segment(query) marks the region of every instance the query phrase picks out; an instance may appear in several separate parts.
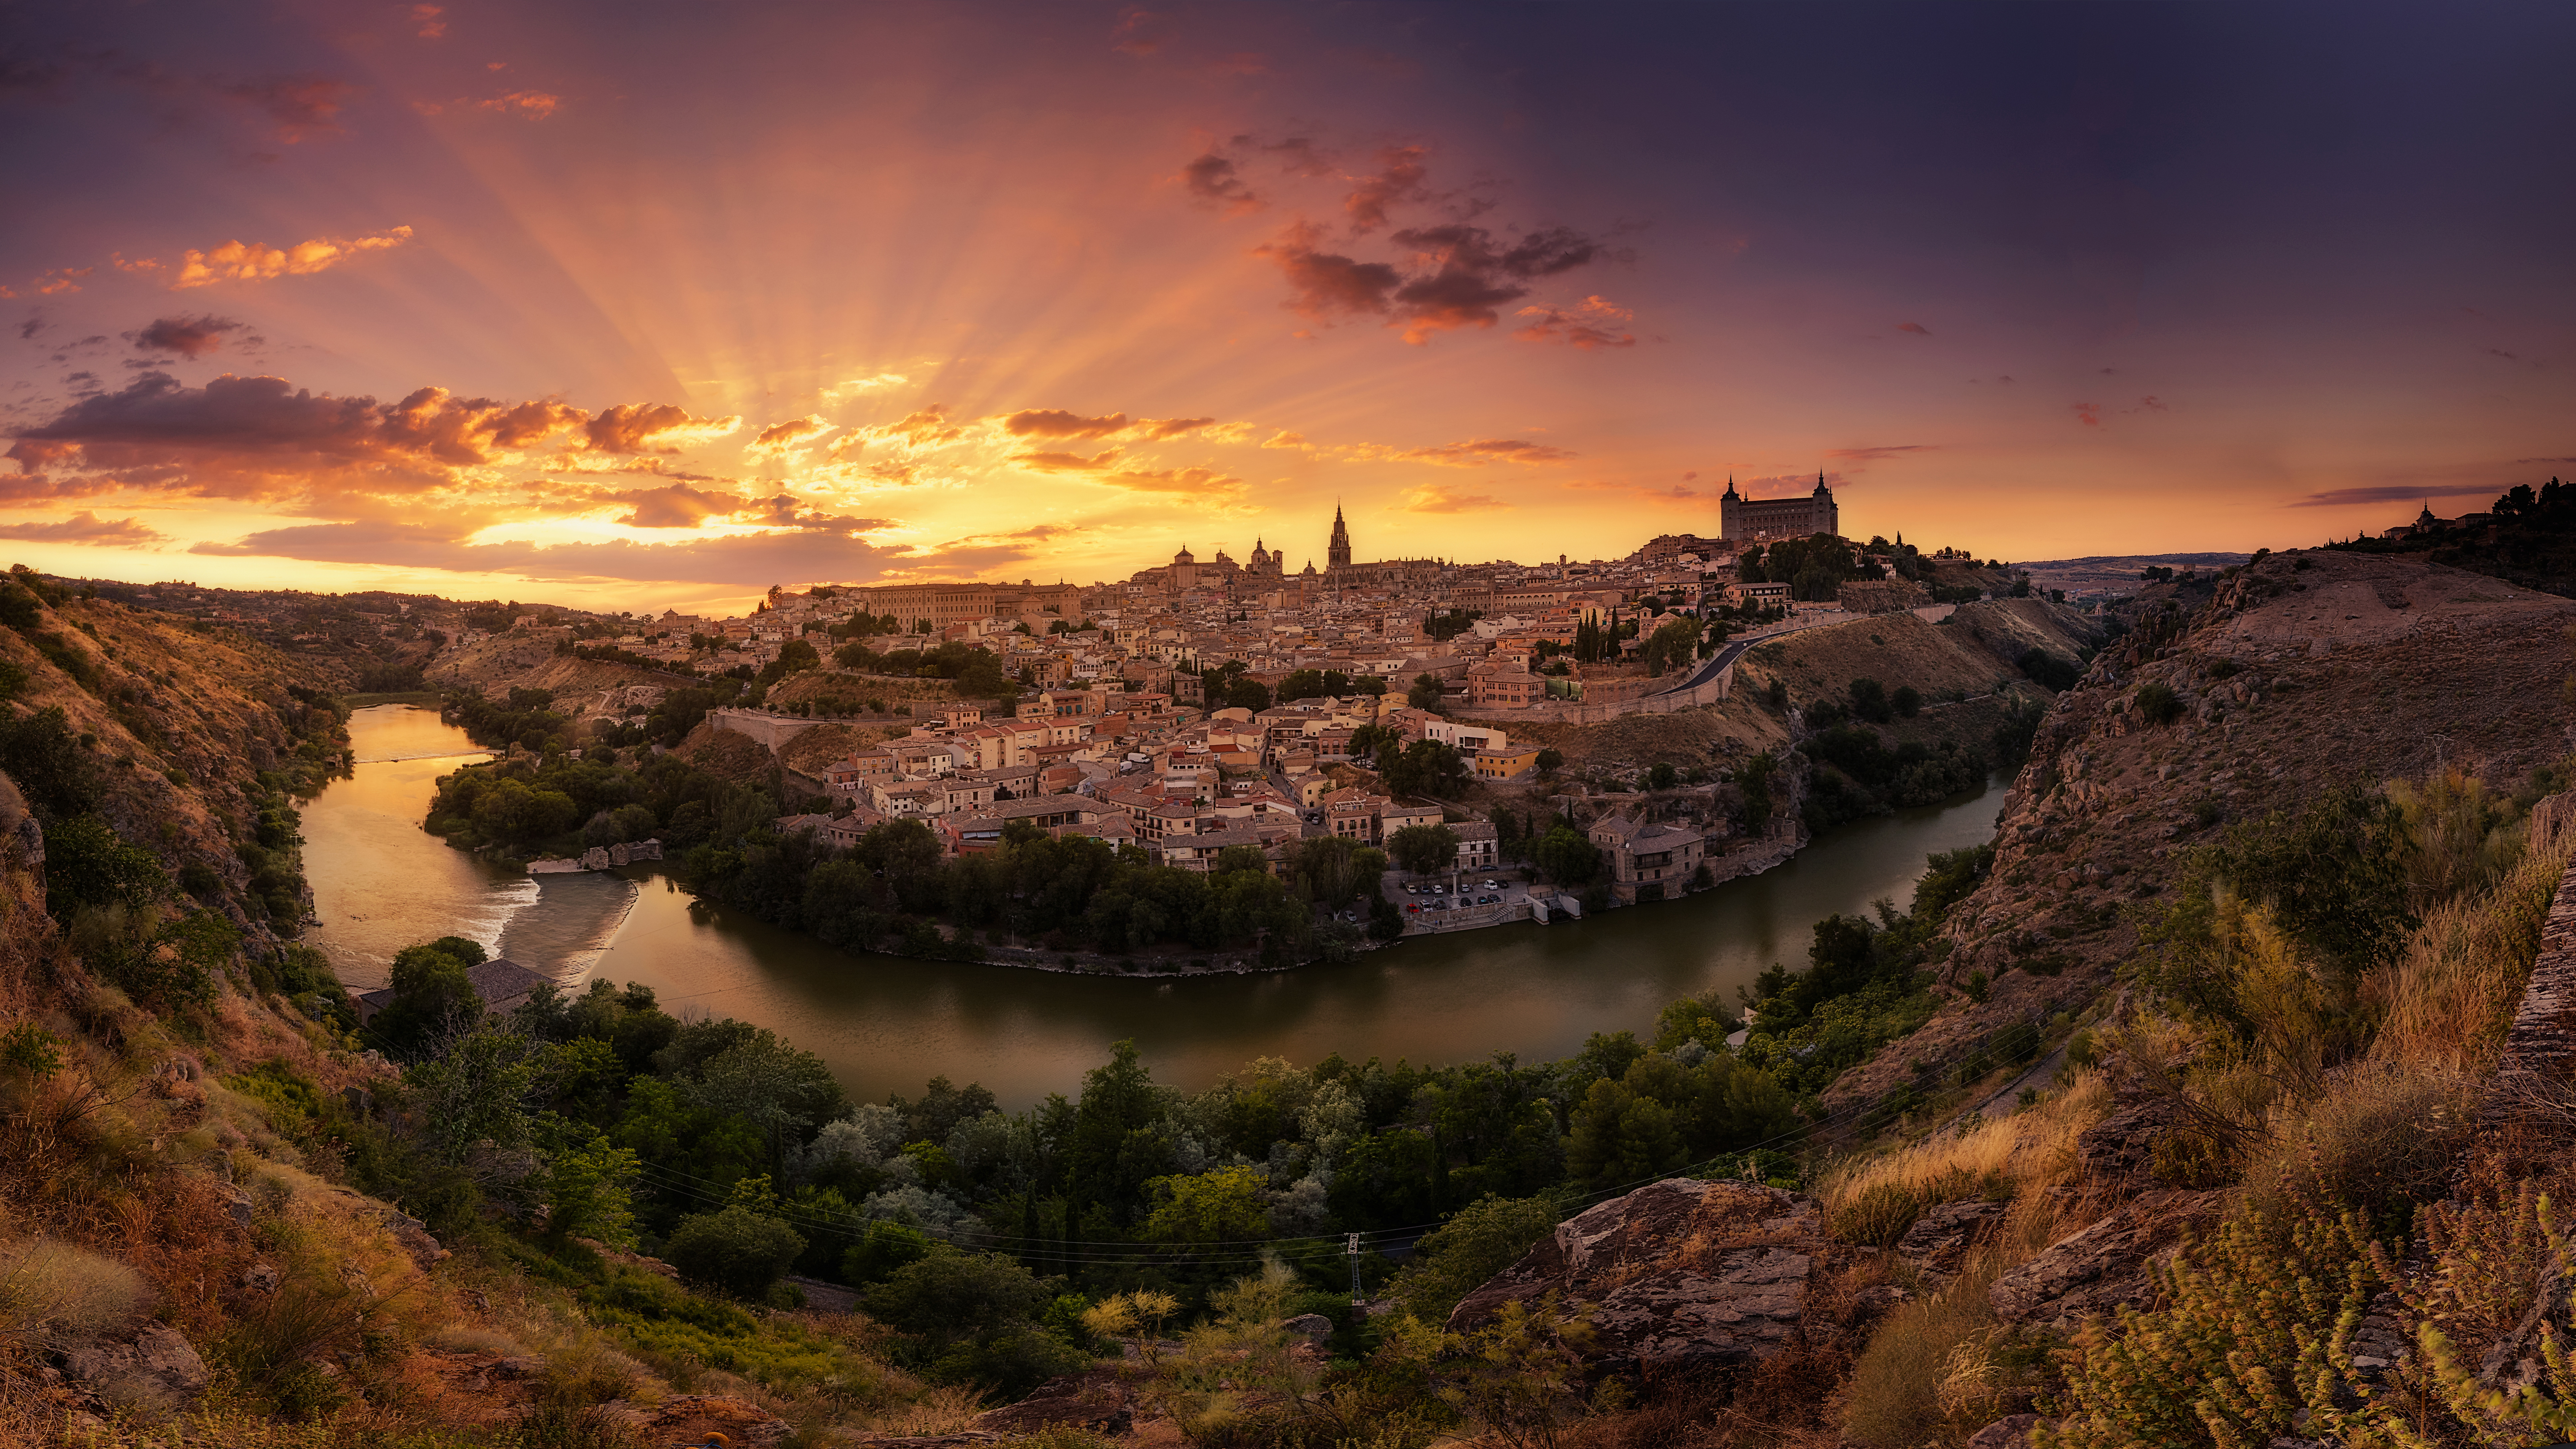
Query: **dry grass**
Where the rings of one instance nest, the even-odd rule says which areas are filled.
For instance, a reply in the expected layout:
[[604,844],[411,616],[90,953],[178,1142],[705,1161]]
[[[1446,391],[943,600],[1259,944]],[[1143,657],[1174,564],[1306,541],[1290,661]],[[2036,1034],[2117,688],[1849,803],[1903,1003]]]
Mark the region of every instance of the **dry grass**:
[[87,1338],[131,1320],[147,1304],[149,1292],[139,1275],[123,1263],[57,1241],[40,1239],[0,1247],[0,1341],[35,1347]]
[[[1963,1132],[1947,1132],[1889,1150],[1842,1160],[1823,1170],[1814,1189],[1830,1216],[1851,1209],[1869,1197],[1904,1193],[1927,1205],[1950,1199],[1936,1195],[1962,1184],[1977,1190],[2004,1189],[2016,1195],[2056,1182],[2071,1169],[2075,1138],[2107,1112],[2110,1093],[2106,1079],[2098,1071],[2070,1066],[2060,1077],[2060,1088],[2026,1111],[1980,1123]],[[1951,1197],[1969,1196],[1971,1191],[1957,1191]]]
[[2576,853],[2576,840],[2562,839],[2549,849],[2528,853],[2485,894],[2432,907],[2395,964],[2374,973],[2364,982],[2364,998],[2384,1018],[2370,1056],[2412,1068],[2476,1073],[2490,1070],[2526,985],[2551,899]]
[[1873,1201],[1907,1196],[1925,1206],[1973,1194],[1957,1189],[1972,1184],[2012,1199],[2002,1230],[1972,1250],[1957,1276],[1938,1289],[1894,1308],[1857,1359],[1841,1395],[1842,1438],[1867,1449],[1912,1449],[1925,1444],[1953,1445],[2000,1414],[2012,1412],[2029,1396],[2027,1358],[2014,1357],[2020,1341],[1997,1323],[1986,1290],[2000,1276],[2081,1225],[2048,1189],[2074,1175],[2076,1137],[2106,1113],[2111,1091],[2102,1073],[2071,1067],[2063,1088],[2022,1113],[1833,1166],[1817,1186],[1831,1213],[1852,1212]]
[[981,1392],[967,1386],[923,1387],[913,1400],[891,1406],[853,1422],[850,1426],[870,1433],[889,1436],[935,1436],[962,1432],[984,1407]]

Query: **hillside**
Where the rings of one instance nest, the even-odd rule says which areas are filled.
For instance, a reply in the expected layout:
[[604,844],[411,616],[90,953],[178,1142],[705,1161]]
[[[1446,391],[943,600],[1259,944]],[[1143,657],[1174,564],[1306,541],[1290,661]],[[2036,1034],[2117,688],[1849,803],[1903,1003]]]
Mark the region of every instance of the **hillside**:
[[493,699],[503,698],[514,688],[546,689],[576,707],[606,690],[632,685],[671,687],[687,683],[687,676],[650,671],[619,663],[589,660],[557,652],[552,638],[512,631],[442,648],[421,671],[425,687],[440,690],[472,688]]
[[[1925,1029],[1837,1082],[1827,1099],[1836,1105],[1876,1100],[1904,1085],[1924,1087],[2006,1029],[2091,1002],[2139,943],[2133,908],[2152,904],[2172,888],[2189,850],[2218,840],[2230,825],[2309,805],[2334,786],[2422,776],[2458,764],[2491,781],[2511,782],[2568,751],[2560,689],[2576,665],[2576,603],[2413,558],[2322,551],[2268,556],[2185,605],[2167,588],[2146,599],[2138,627],[2096,659],[2080,684],[2057,699],[2004,803],[1991,875],[1952,913],[1943,981],[1955,992],[1976,972],[1992,983],[1984,1004],[1953,993]],[[2141,692],[2168,689],[2179,714],[2163,725],[2141,716]]]

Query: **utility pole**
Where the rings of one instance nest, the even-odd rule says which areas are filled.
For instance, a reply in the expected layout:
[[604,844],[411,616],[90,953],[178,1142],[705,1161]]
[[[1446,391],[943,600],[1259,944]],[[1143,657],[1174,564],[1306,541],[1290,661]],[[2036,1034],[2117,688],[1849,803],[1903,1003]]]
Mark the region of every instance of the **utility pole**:
[[1349,1260],[1351,1269],[1351,1300],[1355,1310],[1364,1305],[1360,1283],[1360,1233],[1352,1232],[1347,1235],[1346,1254]]

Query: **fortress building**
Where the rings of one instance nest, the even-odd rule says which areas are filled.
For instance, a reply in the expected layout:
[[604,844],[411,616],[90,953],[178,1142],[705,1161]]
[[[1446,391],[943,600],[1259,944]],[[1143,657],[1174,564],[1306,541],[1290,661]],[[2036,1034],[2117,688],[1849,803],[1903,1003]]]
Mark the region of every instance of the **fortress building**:
[[1730,476],[1726,493],[1721,498],[1721,539],[1736,545],[1826,534],[1839,536],[1838,506],[1820,471],[1814,492],[1803,498],[1752,500],[1739,495]]

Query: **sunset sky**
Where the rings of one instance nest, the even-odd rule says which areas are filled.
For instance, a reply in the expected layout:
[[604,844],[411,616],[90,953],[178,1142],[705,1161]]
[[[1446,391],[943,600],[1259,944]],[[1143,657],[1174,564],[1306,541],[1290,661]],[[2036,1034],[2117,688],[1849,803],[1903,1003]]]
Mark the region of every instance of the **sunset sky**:
[[2298,545],[2482,504],[2504,487],[2576,471],[2576,6],[1565,5],[146,3],[0,11],[0,311],[1,556],[68,575],[554,600],[615,609],[737,603],[775,582],[1119,577],[1188,546],[1243,558],[1258,537],[1318,566],[1337,499],[1364,559],[1613,557],[1664,531],[1714,532],[1726,478],[1762,497],[1836,481],[1845,528],[2012,559]]

